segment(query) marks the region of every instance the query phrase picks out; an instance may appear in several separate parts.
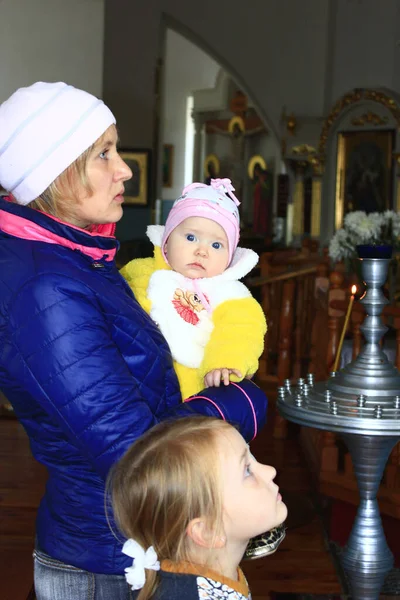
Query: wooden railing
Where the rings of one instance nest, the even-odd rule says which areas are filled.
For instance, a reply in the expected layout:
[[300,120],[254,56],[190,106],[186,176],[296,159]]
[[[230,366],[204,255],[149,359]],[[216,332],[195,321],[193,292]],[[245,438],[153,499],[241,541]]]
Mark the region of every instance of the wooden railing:
[[[278,387],[284,383],[285,379],[296,379],[304,375],[308,372],[312,358],[312,345],[313,323],[317,299],[318,284],[327,283],[327,266],[324,262],[318,265],[313,265],[283,273],[270,277],[257,277],[249,278],[246,283],[260,300],[266,317],[268,328],[265,338],[265,345],[263,354],[261,358],[257,378],[271,400],[275,400]],[[278,437],[284,437],[286,433],[286,422],[277,415],[274,434]]]
[[291,248],[285,248],[271,252],[266,252],[261,254],[259,264],[259,276],[270,277],[281,274],[290,270],[296,270],[310,266],[319,264],[323,262],[329,266],[329,260],[326,248],[323,249],[322,254],[318,251],[318,244],[312,244],[308,245],[304,244],[301,249]]

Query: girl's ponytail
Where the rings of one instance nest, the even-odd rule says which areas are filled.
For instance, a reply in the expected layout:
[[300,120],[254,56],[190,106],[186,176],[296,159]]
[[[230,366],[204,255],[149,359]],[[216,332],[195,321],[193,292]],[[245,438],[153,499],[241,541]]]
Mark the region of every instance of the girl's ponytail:
[[153,596],[158,586],[159,581],[159,577],[158,572],[153,570],[145,569],[145,583],[143,587],[140,591],[137,600],[150,600]]

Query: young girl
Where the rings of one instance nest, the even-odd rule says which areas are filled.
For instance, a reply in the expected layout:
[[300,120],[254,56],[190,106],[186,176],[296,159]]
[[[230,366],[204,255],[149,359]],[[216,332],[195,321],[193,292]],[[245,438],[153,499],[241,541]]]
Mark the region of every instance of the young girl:
[[280,496],[278,486],[273,482],[276,472],[273,467],[260,464],[255,460],[242,436],[227,422],[207,417],[190,417],[157,425],[137,440],[113,470],[110,478],[114,514],[122,532],[128,539],[122,551],[133,559],[133,565],[125,570],[127,580],[134,590],[140,590],[137,600],[179,600],[228,598],[238,600],[251,598],[247,583],[239,565],[250,538],[282,523],[287,515],[287,509]]
[[238,203],[230,179],[212,179],[210,185],[194,183],[186,187],[171,209],[165,226],[149,226],[146,233],[154,246],[154,258],[137,259],[130,262],[122,270],[138,301],[158,325],[171,349],[183,399],[197,393],[206,386],[219,386],[221,381],[226,385],[231,381],[239,381],[254,374],[258,367],[258,360],[263,350],[266,323],[262,309],[244,285],[239,282],[257,263],[258,255],[251,250],[237,247],[239,236],[239,222]]

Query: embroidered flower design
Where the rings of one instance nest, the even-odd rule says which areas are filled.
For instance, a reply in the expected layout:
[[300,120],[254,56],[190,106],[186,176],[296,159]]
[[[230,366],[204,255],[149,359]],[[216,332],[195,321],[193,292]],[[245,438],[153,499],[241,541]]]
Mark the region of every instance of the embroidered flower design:
[[251,594],[247,598],[237,591],[226,585],[209,578],[199,576],[197,579],[197,583],[200,600],[251,600]]
[[197,314],[204,310],[205,310],[197,294],[192,291],[185,291],[179,288],[175,290],[172,302],[178,314],[189,324],[195,325],[199,322],[199,318]]

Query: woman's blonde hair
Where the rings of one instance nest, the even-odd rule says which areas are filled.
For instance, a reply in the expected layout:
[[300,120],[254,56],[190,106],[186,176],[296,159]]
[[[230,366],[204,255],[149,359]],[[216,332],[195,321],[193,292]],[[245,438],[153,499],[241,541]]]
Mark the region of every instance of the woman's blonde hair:
[[73,206],[79,202],[79,198],[83,189],[87,196],[92,195],[93,191],[87,175],[87,166],[88,160],[95,147],[102,143],[106,133],[105,132],[56,178],[38,198],[27,205],[31,208],[46,213],[63,220],[73,214]]
[[[214,536],[222,531],[222,491],[218,457],[217,433],[231,428],[230,424],[211,417],[194,416],[160,424],[151,429],[132,446],[111,472],[108,485],[111,492],[114,514],[117,524],[124,535],[137,541],[146,551],[152,545],[160,561],[167,558],[173,561],[191,560],[186,529],[193,519],[204,518],[209,530]],[[138,595],[138,600],[146,600],[152,597],[157,586],[157,572],[146,570],[146,584]]]

